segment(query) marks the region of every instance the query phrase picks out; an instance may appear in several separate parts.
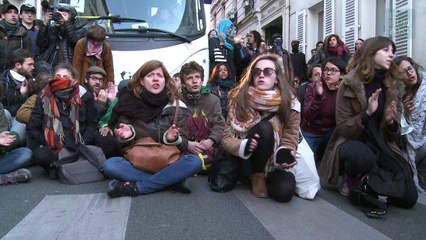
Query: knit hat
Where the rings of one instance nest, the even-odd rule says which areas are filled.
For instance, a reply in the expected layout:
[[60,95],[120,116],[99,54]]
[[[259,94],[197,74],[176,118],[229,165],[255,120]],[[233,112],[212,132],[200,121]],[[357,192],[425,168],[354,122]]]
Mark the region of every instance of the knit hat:
[[9,10],[11,9],[15,9],[18,13],[18,8],[15,6],[11,4],[8,1],[4,3],[1,7],[1,13],[4,14]]
[[96,66],[93,66],[89,67],[87,71],[87,75],[94,74],[100,74],[104,76],[105,77],[107,75],[104,69],[100,67]]
[[346,71],[347,63],[343,61],[340,57],[330,57],[332,58],[327,58],[324,62],[322,67],[324,68],[327,63],[329,62],[336,66],[341,72],[342,74],[346,74]]
[[23,11],[26,11],[36,13],[36,8],[33,6],[29,4],[24,4],[22,5],[21,5],[20,9],[20,13],[21,15]]

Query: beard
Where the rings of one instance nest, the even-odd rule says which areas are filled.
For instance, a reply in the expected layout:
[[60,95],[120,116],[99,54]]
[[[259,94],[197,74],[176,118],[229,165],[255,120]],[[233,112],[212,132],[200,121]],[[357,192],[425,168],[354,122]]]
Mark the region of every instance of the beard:
[[31,73],[27,71],[22,68],[20,69],[18,69],[17,72],[18,73],[28,79],[32,78],[32,74]]

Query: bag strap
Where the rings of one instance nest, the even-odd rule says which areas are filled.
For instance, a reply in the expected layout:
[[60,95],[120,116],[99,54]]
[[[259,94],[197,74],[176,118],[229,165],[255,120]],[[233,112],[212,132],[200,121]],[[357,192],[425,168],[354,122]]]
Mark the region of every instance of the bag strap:
[[90,148],[83,144],[79,144],[77,147],[78,150],[85,159],[94,166],[100,171],[103,172],[102,166],[101,166],[99,161],[98,160],[97,156],[92,152]]
[[80,154],[77,148],[67,148],[72,154],[66,157],[59,159],[58,160],[51,163],[50,166],[53,167],[58,167],[65,164],[75,162],[79,159]]
[[176,105],[175,114],[173,120],[173,124],[177,125],[175,124],[177,124],[177,119],[178,121],[180,107],[179,106],[179,101],[181,100],[177,99],[176,100]]

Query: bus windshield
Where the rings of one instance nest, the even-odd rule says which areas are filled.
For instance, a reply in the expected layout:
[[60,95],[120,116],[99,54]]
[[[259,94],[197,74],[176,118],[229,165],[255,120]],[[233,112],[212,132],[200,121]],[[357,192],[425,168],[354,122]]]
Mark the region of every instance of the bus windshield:
[[138,35],[144,34],[154,29],[172,33],[182,36],[189,37],[204,34],[205,30],[205,22],[201,0],[108,0],[85,0],[84,9],[78,9],[80,13],[80,21],[95,20],[96,24],[102,25],[107,29],[108,35],[127,35],[131,34]]

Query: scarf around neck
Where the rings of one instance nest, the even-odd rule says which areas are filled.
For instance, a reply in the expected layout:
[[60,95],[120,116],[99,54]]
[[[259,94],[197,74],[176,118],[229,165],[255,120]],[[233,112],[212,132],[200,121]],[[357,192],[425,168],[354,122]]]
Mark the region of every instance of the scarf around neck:
[[57,105],[57,95],[61,96],[59,100],[65,104],[69,105],[69,117],[72,123],[71,130],[76,142],[78,141],[83,142],[79,130],[79,110],[82,102],[79,93],[79,84],[77,80],[72,80],[61,78],[56,78],[49,81],[48,85],[42,90],[41,97],[44,115],[43,122],[43,131],[46,142],[50,148],[56,152],[58,152],[63,148],[65,135],[61,120],[60,119],[60,112]]
[[279,89],[267,90],[268,91],[259,90],[254,87],[250,86],[248,92],[248,101],[249,111],[246,113],[248,117],[246,121],[241,121],[237,118],[235,110],[235,103],[232,103],[228,115],[232,128],[240,132],[247,132],[254,126],[261,121],[262,117],[261,112],[266,113],[270,113],[277,112],[281,103],[281,95]]
[[13,24],[10,23],[5,20],[1,20],[1,24],[4,28],[7,35],[8,36],[10,36],[16,32],[20,26],[20,24],[19,23]]
[[139,99],[136,95],[134,95],[133,91],[126,88],[124,88],[123,91],[120,91],[117,104],[114,106],[113,111],[109,125],[113,126],[118,123],[118,119],[120,115],[125,115],[131,119],[135,119],[144,121],[145,123],[149,123],[160,115],[163,109],[170,101],[165,88],[158,94],[153,94],[143,89]]
[[345,46],[343,45],[339,45],[339,44],[333,47],[331,46],[328,47],[327,51],[332,54],[338,56],[342,56],[343,52],[347,52]]
[[102,42],[97,46],[96,47],[93,43],[93,40],[89,39],[87,39],[87,51],[86,56],[93,56],[97,58],[97,59],[101,59],[101,57],[103,49],[103,42]]

